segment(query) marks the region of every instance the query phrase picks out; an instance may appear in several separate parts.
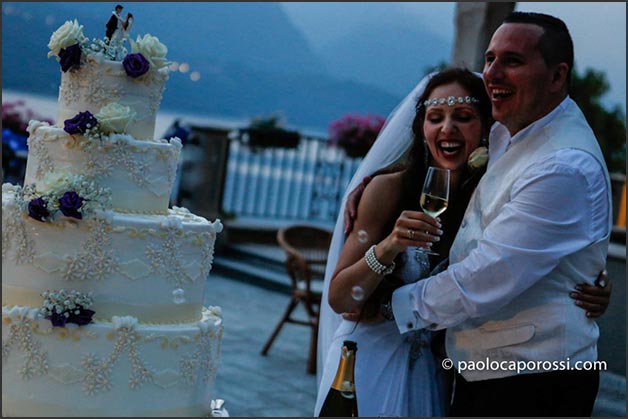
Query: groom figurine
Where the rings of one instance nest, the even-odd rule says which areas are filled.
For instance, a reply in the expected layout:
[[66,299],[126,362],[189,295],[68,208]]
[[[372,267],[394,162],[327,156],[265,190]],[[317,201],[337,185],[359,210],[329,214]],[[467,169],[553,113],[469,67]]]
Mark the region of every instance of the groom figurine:
[[107,43],[112,39],[113,34],[118,27],[119,22],[123,22],[121,15],[123,8],[123,6],[119,4],[115,6],[115,11],[112,12],[112,15],[106,25],[106,33]]
[[599,370],[581,368],[597,360],[598,325],[584,315],[569,297],[569,291],[581,282],[592,284],[605,265],[611,228],[610,182],[604,159],[595,136],[578,106],[567,94],[573,65],[573,44],[567,27],[561,20],[544,14],[516,12],[507,17],[493,35],[485,55],[483,79],[493,106],[493,117],[497,122],[491,130],[490,143],[499,153],[477,187],[451,249],[449,269],[439,274],[397,289],[391,299],[394,318],[401,333],[424,328],[433,330],[447,328],[446,348],[456,373],[451,416],[590,416],[598,390]]

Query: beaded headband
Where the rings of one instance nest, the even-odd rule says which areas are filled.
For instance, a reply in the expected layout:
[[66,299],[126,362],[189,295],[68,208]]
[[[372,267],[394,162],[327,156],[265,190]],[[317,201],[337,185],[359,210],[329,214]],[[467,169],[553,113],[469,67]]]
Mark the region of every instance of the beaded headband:
[[469,104],[474,103],[478,103],[480,102],[477,98],[469,96],[463,97],[458,97],[450,96],[446,98],[436,98],[425,100],[423,103],[424,106],[427,107],[431,105],[441,105],[446,104],[450,106],[454,106],[456,104],[461,104],[465,103]]

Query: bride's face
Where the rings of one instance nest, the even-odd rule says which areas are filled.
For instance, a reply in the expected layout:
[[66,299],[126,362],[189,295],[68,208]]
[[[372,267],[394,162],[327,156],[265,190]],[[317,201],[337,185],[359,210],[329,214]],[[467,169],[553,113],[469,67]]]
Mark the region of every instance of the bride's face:
[[[472,104],[460,103],[450,106],[446,104],[429,105],[426,109],[425,120],[423,124],[423,131],[432,159],[432,165],[454,171],[464,168],[470,153],[478,147],[481,139],[482,131],[482,126],[479,113]],[[439,98],[447,98],[451,95],[455,98],[468,96],[469,92],[456,82],[435,87],[428,99]]]

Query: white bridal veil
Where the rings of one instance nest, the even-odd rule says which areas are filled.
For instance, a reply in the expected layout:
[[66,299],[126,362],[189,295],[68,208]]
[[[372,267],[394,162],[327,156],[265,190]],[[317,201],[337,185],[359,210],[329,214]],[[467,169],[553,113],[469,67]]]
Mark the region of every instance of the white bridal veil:
[[317,383],[320,383],[322,368],[325,364],[325,358],[336,329],[342,319],[341,315],[334,312],[328,304],[328,293],[330,281],[345,241],[344,232],[344,214],[347,195],[359,185],[364,177],[372,174],[378,170],[399,161],[410,147],[413,139],[412,124],[415,115],[417,98],[423,93],[424,89],[432,74],[422,79],[418,84],[389,115],[377,139],[361,163],[346,189],[340,208],[334,230],[327,261],[320,313],[317,358]]

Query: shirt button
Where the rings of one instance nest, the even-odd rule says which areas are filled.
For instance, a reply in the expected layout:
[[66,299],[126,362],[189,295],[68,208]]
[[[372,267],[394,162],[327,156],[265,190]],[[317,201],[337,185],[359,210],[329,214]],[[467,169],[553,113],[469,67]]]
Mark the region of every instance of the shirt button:
[[461,228],[465,228],[467,224],[467,221],[465,220],[463,220],[461,224]]
[[407,329],[409,329],[409,330],[413,328],[413,324],[410,322],[409,321],[406,325]]

